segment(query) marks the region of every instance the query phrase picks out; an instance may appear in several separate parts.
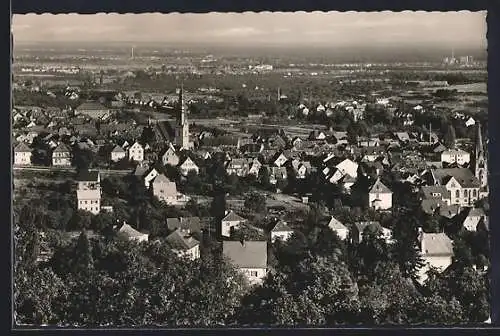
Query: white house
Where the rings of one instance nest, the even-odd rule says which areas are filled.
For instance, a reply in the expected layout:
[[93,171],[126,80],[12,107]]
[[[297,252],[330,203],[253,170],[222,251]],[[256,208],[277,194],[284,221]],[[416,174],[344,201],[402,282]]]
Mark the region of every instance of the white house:
[[175,204],[177,200],[177,191],[175,182],[171,181],[163,174],[159,174],[153,181],[152,186],[153,191],[153,195],[157,197],[160,201],[164,201],[168,204]]
[[14,165],[31,165],[32,152],[28,145],[23,142],[20,142],[14,149]]
[[463,165],[470,163],[470,154],[467,152],[463,150],[458,149],[448,149],[450,150],[443,151],[441,154],[441,162],[444,162],[450,164],[456,163],[462,166]]
[[271,242],[274,242],[273,243],[278,239],[282,240],[280,241],[285,241],[289,239],[292,235],[293,234],[293,230],[292,229],[288,227],[287,223],[281,220],[274,226],[270,233],[271,237]]
[[179,164],[179,157],[176,153],[175,148],[170,144],[168,148],[165,152],[162,157],[162,161],[163,165],[167,165],[176,166]]
[[243,274],[251,285],[261,284],[267,273],[267,241],[223,241],[223,256]]
[[71,151],[67,146],[62,143],[60,143],[54,150],[52,154],[52,162],[53,166],[62,166],[67,167],[71,166]]
[[346,174],[352,177],[357,178],[358,164],[349,159],[346,159],[336,165],[336,167],[342,174],[346,175]]
[[137,142],[136,141],[133,145],[128,148],[128,153],[129,159],[138,162],[142,162],[144,159],[144,148]]
[[286,156],[282,153],[274,160],[273,164],[274,163],[277,167],[282,167],[287,161],[288,160]]
[[485,220],[487,216],[482,208],[471,208],[468,213],[466,218],[464,220],[463,225],[466,230],[471,231],[477,231],[478,226],[481,222],[481,221]]
[[195,164],[191,158],[187,157],[184,161],[179,167],[181,175],[186,176],[187,176],[190,171],[194,171],[197,175],[199,172],[199,167]]
[[368,206],[373,208],[376,210],[386,210],[392,208],[392,191],[382,183],[380,179],[378,179],[370,189],[368,196]]
[[238,215],[233,211],[226,212],[226,216],[222,219],[221,224],[221,235],[224,237],[230,237],[233,230],[239,228],[240,225],[246,222],[246,219],[245,219]]
[[110,157],[111,161],[116,162],[121,160],[125,158],[126,156],[126,152],[121,146],[117,145],[111,150]]
[[184,235],[180,229],[177,229],[167,236],[166,241],[171,246],[172,250],[177,256],[182,257],[186,257],[191,260],[195,260],[200,258],[200,243],[194,237]]
[[433,267],[443,272],[452,263],[453,251],[453,241],[444,233],[425,233],[420,228],[419,237],[421,256],[425,264],[419,269],[419,282],[423,283],[427,278],[426,272],[432,267]]
[[98,171],[80,171],[76,178],[77,184],[77,209],[87,211],[96,214],[100,213],[101,207],[101,194],[100,179],[100,175]]
[[328,227],[338,235],[341,240],[343,240],[347,239],[349,231],[349,229],[338,220],[332,216],[328,224]]

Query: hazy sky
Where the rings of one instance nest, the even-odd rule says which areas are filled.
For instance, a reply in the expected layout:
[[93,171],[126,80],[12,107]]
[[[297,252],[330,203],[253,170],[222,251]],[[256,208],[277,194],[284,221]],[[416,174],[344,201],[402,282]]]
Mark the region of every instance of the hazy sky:
[[12,26],[15,41],[121,41],[235,43],[256,44],[260,43],[311,44],[334,46],[347,46],[373,44],[379,45],[422,44],[461,47],[486,47],[486,12],[404,12],[394,13],[386,11],[360,13],[352,12],[342,13],[336,12],[252,13],[162,14],[105,14],[83,15],[73,14],[13,15]]

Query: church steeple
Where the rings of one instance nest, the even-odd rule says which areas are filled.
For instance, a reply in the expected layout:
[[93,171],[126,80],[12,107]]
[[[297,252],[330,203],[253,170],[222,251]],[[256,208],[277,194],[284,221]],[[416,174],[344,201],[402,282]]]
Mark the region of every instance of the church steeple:
[[487,187],[488,182],[487,179],[487,172],[488,170],[486,153],[484,149],[484,145],[482,137],[482,130],[481,125],[478,121],[477,125],[475,145],[474,167],[474,171],[475,175],[478,179],[482,188]]
[[182,83],[179,92],[178,104],[177,106],[178,110],[177,125],[175,129],[175,143],[179,148],[186,149],[190,149],[194,145],[190,142],[189,131],[189,125],[187,117],[186,105],[185,105],[183,93],[184,92]]
[[178,114],[179,112],[178,119],[178,124],[181,126],[185,124],[187,120],[186,119],[186,110],[183,93],[183,84],[181,84],[181,87],[179,91],[178,106]]

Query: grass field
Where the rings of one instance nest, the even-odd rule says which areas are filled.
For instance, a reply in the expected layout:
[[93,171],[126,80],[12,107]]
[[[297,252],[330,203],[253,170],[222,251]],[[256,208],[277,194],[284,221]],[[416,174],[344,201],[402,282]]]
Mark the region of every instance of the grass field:
[[486,93],[487,91],[487,84],[484,82],[480,82],[478,83],[464,84],[456,85],[452,85],[445,87],[429,87],[425,89],[433,91],[439,89],[456,90],[459,92],[482,92]]

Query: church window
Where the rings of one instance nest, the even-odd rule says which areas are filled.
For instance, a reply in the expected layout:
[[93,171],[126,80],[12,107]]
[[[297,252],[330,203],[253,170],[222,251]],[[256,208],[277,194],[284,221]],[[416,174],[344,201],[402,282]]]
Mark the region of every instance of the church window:
[[458,190],[456,190],[455,195],[456,198],[459,198],[460,196],[460,191]]

